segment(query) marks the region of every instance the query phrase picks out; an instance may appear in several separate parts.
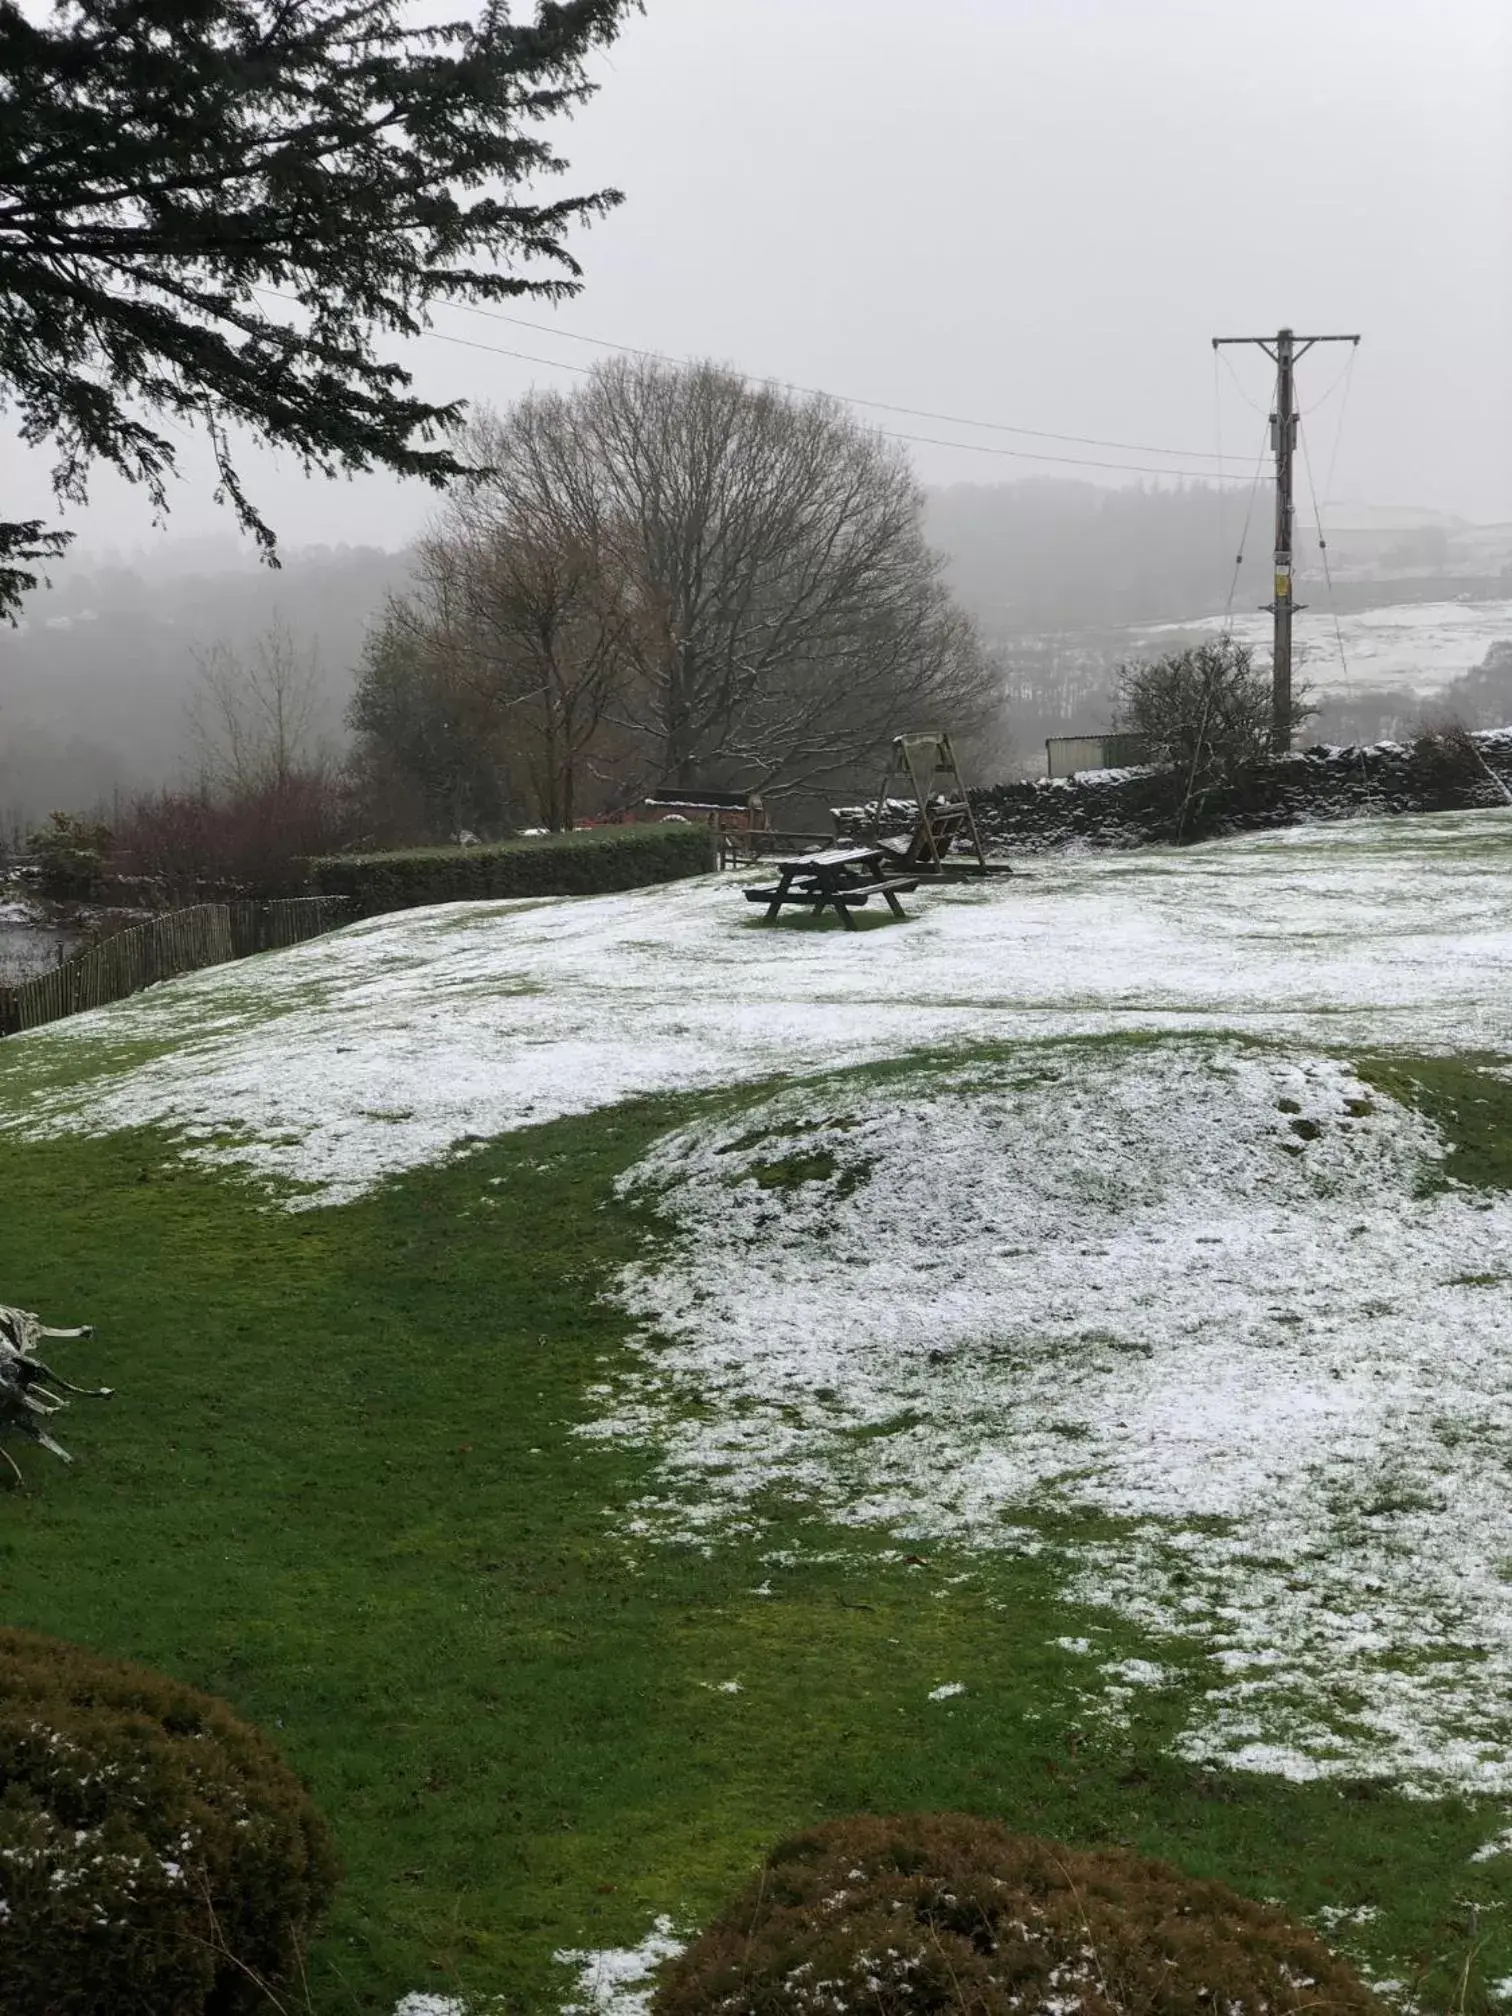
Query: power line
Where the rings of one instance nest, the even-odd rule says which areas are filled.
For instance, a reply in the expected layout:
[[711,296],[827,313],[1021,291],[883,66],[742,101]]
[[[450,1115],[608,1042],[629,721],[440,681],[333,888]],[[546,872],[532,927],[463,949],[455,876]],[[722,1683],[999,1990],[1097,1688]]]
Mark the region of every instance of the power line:
[[[1011,459],[1051,463],[1067,467],[1185,479],[1200,482],[1237,482],[1245,480],[1210,471],[1112,462],[926,436],[882,427],[875,430],[886,438],[918,445],[930,445]],[[432,328],[421,331],[422,338],[583,375],[592,375],[592,367],[460,337]],[[882,402],[866,401],[743,372],[737,374],[749,382],[814,396],[836,398],[846,405],[880,407]],[[999,428],[1040,438],[1097,445],[1121,446],[1089,437],[1036,434],[1034,430],[1007,429],[1002,423],[950,420],[950,416],[923,414],[957,424]],[[650,359],[672,363],[685,362],[662,352],[632,350],[629,346],[610,346]],[[298,297],[270,289],[255,289],[265,296],[303,306]],[[1131,445],[1128,452],[1180,453],[1188,451],[1157,449],[1141,451]],[[881,406],[881,410],[909,413],[917,409]],[[520,319],[489,315],[488,319],[502,321]],[[1209,451],[1190,451],[1201,456]]]
[[1222,356],[1223,363],[1242,401],[1253,410],[1268,419],[1270,411],[1267,407],[1256,402],[1245,389],[1232,363],[1220,346],[1214,345],[1214,356]]
[[1331,499],[1347,413],[1354,372],[1358,351],[1352,348],[1343,378],[1344,391],[1336,424],[1333,448],[1325,481],[1324,496]]
[[1242,476],[1225,476],[1220,478],[1212,471],[1198,471],[1108,462],[1087,458],[1072,458],[969,442],[954,441],[879,428],[877,432],[889,439],[1014,459],[1054,463],[1062,466],[1179,478],[1206,483],[1244,481]]
[[1225,633],[1232,632],[1233,608],[1245,555],[1253,514],[1255,499],[1261,480],[1261,472],[1269,437],[1269,420],[1268,415],[1248,495],[1246,511],[1225,610]]
[[1349,351],[1347,362],[1325,391],[1307,407],[1299,409],[1304,418],[1314,414],[1330,401],[1343,385],[1346,391],[1345,405],[1347,405],[1348,389],[1353,376],[1358,356],[1358,350],[1352,346]]
[[[1221,486],[1226,477],[1223,450],[1222,404],[1219,368],[1219,351],[1213,351],[1214,432],[1218,482]],[[1214,517],[1219,547],[1219,566],[1216,578],[1221,580],[1227,553],[1226,529],[1221,489],[1215,501]],[[1233,596],[1231,589],[1228,606],[1231,612]]]
[[[1108,448],[1124,452],[1149,453],[1203,460],[1217,460],[1211,451],[1187,448],[1175,448],[1057,432],[885,402],[851,394],[841,394],[787,380],[741,372],[751,381],[808,396],[837,398],[848,404],[903,416],[1060,443]],[[657,350],[638,347],[484,309],[471,304],[455,302],[447,305],[478,317],[649,360],[679,363],[692,361]]]
[[1313,478],[1306,429],[1299,429],[1300,442],[1317,537],[1342,671],[1347,684],[1348,663],[1341,623],[1332,578],[1326,538],[1323,530],[1317,492]]

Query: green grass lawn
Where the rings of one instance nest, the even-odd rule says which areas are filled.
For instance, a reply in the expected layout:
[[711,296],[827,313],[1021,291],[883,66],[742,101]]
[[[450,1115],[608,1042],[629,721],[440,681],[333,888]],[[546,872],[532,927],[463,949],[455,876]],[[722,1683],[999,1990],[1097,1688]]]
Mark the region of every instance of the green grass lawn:
[[[96,1321],[96,1343],[57,1346],[59,1369],[116,1385],[112,1403],[77,1403],[60,1428],[78,1466],[22,1451],[31,1491],[4,1500],[0,1547],[4,1618],[150,1664],[224,1696],[275,1735],[335,1826],[347,1875],[309,1977],[316,2010],[389,2012],[407,1990],[503,1997],[509,2010],[556,2009],[570,1985],[554,1950],[637,1943],[659,1912],[696,1926],[784,1830],[852,1808],[966,1807],[1081,1844],[1123,1841],[1307,1914],[1370,1905],[1380,1915],[1339,1935],[1346,1948],[1447,2007],[1472,1956],[1466,2008],[1512,1966],[1495,1865],[1467,1860],[1503,1819],[1462,1802],[1405,1801],[1383,1786],[1200,1772],[1167,1754],[1201,1661],[1125,1630],[1109,1649],[1186,1663],[1184,1688],[1136,1691],[1123,1728],[1088,1707],[1085,1664],[1054,1644],[1089,1623],[1061,1601],[1047,1556],[906,1561],[882,1536],[831,1533],[791,1502],[764,1505],[761,1534],[702,1549],[639,1545],[624,1538],[624,1506],[646,1487],[639,1454],[572,1434],[590,1386],[621,1362],[625,1318],[596,1292],[655,1232],[610,1186],[658,1134],[712,1102],[649,1101],[516,1134],[342,1207],[286,1214],[247,1188],[178,1166],[155,1136],[41,1142],[6,1157],[4,1294],[58,1322]],[[1477,1079],[1473,1151],[1482,1181],[1512,1135],[1512,1089]],[[1446,1113],[1457,1103],[1440,1064],[1431,1089]]]

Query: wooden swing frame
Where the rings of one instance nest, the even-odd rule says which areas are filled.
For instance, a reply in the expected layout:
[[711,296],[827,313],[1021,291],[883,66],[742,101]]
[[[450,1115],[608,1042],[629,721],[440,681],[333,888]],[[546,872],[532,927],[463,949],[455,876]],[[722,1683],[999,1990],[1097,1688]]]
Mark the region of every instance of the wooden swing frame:
[[[991,871],[948,734],[914,733],[893,737],[891,762],[879,790],[873,823],[879,841],[887,821],[887,805],[906,781],[917,806],[916,824],[905,850],[895,857],[894,873],[943,874],[962,871],[988,875]],[[952,849],[964,840],[976,860],[969,871],[962,856],[952,857]],[[996,872],[1006,872],[1003,863]]]

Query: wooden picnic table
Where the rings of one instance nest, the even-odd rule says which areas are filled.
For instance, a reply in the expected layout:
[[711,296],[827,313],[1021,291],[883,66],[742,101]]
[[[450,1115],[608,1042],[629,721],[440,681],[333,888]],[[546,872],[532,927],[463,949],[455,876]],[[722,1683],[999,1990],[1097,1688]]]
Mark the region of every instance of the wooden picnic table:
[[896,917],[905,915],[897,896],[917,889],[918,878],[902,879],[887,872],[891,859],[886,850],[875,846],[832,847],[774,861],[779,877],[776,886],[746,887],[746,900],[766,904],[766,921],[775,920],[784,904],[808,906],[818,915],[826,906],[835,908],[848,929],[857,929],[852,910],[865,905],[873,894],[882,896]]

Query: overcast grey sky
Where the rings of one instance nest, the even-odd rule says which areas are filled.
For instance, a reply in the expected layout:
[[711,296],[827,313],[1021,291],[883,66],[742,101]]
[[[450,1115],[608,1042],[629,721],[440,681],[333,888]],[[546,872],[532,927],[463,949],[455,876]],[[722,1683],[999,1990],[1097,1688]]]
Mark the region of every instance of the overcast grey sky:
[[[912,447],[921,474],[932,483],[1075,471],[982,448],[1207,472],[1220,437],[1230,471],[1254,464],[1269,392],[1269,365],[1258,351],[1231,352],[1215,380],[1211,335],[1359,329],[1364,338],[1345,403],[1342,349],[1315,352],[1300,369],[1317,485],[1324,487],[1344,416],[1330,496],[1512,519],[1512,18],[1505,0],[850,0],[652,0],[601,67],[603,92],[560,137],[578,187],[615,182],[627,203],[580,241],[585,293],[562,310],[519,305],[550,334],[447,309],[410,357],[422,390],[502,403],[601,354],[568,331],[683,356],[712,356],[758,375],[982,421],[1185,450],[1175,457],[1080,447],[862,409],[878,425],[968,445]],[[403,541],[435,507],[431,492],[385,480],[313,484],[254,450],[247,471],[285,541]],[[146,500],[102,476],[92,511],[72,520],[90,545],[149,537]],[[229,526],[210,503],[203,456],[187,453],[170,529],[180,537]],[[43,472],[7,441],[7,505],[49,509]],[[561,363],[498,356],[479,344]]]

